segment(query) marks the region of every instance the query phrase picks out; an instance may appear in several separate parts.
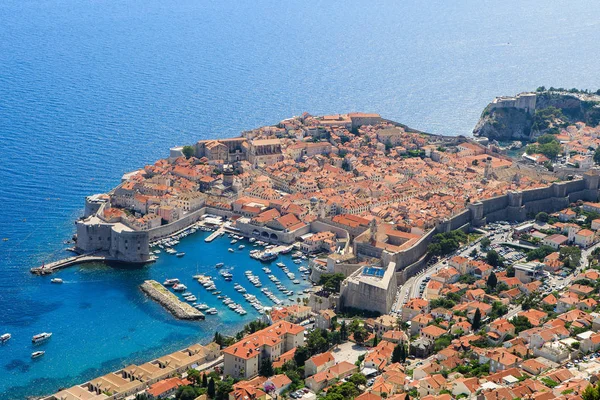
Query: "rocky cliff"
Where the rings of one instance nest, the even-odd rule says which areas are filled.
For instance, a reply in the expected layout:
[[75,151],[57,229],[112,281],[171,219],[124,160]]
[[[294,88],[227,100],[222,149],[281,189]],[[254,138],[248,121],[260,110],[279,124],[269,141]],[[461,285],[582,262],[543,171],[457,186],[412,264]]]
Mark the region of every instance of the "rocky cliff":
[[512,105],[510,101],[506,101],[507,106],[503,106],[503,101],[496,100],[485,108],[473,131],[475,136],[481,136],[501,141],[518,140],[531,140],[544,133],[558,133],[559,129],[569,124],[580,121],[592,126],[600,124],[600,95],[581,93],[572,93],[561,91],[545,91],[536,93],[535,109],[531,110],[520,108]]

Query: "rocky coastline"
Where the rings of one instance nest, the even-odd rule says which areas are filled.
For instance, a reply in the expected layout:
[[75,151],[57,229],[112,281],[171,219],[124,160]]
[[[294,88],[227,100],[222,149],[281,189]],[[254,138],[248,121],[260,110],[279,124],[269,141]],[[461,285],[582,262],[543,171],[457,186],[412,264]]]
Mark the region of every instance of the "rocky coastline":
[[174,316],[179,319],[188,320],[200,320],[205,318],[204,314],[190,305],[182,301],[161,284],[159,282],[152,280],[146,280],[139,288],[149,297],[160,304]]

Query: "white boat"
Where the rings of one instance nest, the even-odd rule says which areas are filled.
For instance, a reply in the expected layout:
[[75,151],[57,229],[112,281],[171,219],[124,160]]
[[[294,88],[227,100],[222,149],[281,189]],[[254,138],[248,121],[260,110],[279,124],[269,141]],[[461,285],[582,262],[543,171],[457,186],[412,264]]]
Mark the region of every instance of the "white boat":
[[43,356],[45,353],[45,351],[36,351],[31,354],[31,358],[35,359],[36,358]]
[[32,339],[32,343],[39,343],[44,341],[48,339],[52,336],[52,333],[48,333],[44,332],[33,336]]
[[228,251],[233,253],[235,251],[231,248],[228,248]]
[[12,337],[10,333],[5,333],[0,336],[0,343],[2,343],[6,342],[12,338],[10,337]]
[[188,297],[194,295],[190,292],[186,292],[181,295],[184,297]]
[[203,304],[199,304],[194,307],[198,309],[199,310],[205,310],[209,309],[209,306],[207,304],[201,303]]
[[256,242],[256,238],[251,238],[250,237],[249,242],[252,243]]
[[215,266],[216,268],[220,268],[224,266],[224,263],[220,262],[221,263],[217,263]]
[[216,286],[214,284],[206,288],[206,290],[211,291],[216,290]]
[[206,313],[212,315],[216,315],[218,312],[216,308],[208,308],[210,309],[206,310]]
[[183,257],[185,254],[185,252],[179,252],[175,254],[177,255],[175,256],[179,257]]
[[286,265],[284,263],[280,262],[279,261],[276,265],[281,268],[286,267]]
[[156,254],[160,254],[161,252],[161,251],[157,249],[157,250],[152,251]]
[[292,281],[294,282],[292,283],[296,284],[300,284],[300,281],[296,279]]
[[238,248],[239,250],[243,250],[245,247],[245,245],[239,245]]
[[173,290],[178,291],[183,291],[187,290],[187,286],[186,286],[182,284],[176,284],[173,286]]
[[238,242],[238,240],[237,239],[233,239],[230,243],[230,244],[234,244]]
[[175,278],[171,279],[166,279],[163,284],[165,286],[172,286],[179,283],[179,279]]
[[197,300],[196,296],[192,295],[191,296],[185,297],[185,300],[189,302],[195,302]]
[[51,280],[51,284],[52,283],[60,284],[64,282],[63,281],[61,278],[52,278]]

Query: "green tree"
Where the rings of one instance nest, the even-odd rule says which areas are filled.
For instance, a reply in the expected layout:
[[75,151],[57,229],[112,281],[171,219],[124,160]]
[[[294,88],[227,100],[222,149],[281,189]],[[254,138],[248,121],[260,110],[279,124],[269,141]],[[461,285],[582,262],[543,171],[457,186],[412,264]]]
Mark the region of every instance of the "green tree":
[[585,400],[600,400],[600,392],[598,386],[594,385],[589,385],[582,393],[582,399]]
[[494,267],[502,266],[503,264],[502,258],[500,256],[495,250],[491,250],[487,252],[486,257],[486,262],[490,265]]
[[520,315],[522,316],[515,316],[511,321],[511,322],[515,328],[515,333],[518,334],[521,332],[532,328],[533,326],[529,320],[524,316]]
[[352,382],[355,386],[366,385],[367,381],[366,376],[360,373],[355,373],[347,379],[347,381]]
[[194,384],[195,385],[199,385],[201,382],[201,378],[200,373],[198,370],[194,369],[188,369],[187,374],[188,380]]
[[175,398],[178,400],[195,400],[197,396],[198,395],[196,391],[193,387],[184,385],[185,386],[180,386],[177,391],[176,394]]
[[149,394],[145,393],[137,393],[134,400],[152,400]]
[[378,345],[379,341],[378,337],[376,334],[373,339],[373,347],[376,347]]
[[305,346],[301,346],[296,348],[296,350],[294,354],[294,360],[297,366],[298,365],[304,365],[305,361],[309,359],[311,355],[309,349]]
[[508,277],[514,277],[515,275],[515,271],[513,266],[511,265],[509,265],[506,269],[507,278]]
[[536,214],[535,219],[540,222],[548,222],[549,218],[549,217],[548,213],[544,212],[538,212],[540,213]]
[[335,292],[339,292],[342,281],[345,279],[345,275],[342,273],[336,273],[330,274],[324,273],[326,274],[322,274],[319,280],[319,285],[321,285],[325,288]]
[[481,239],[480,244],[483,249],[488,249],[491,244],[491,240],[487,237],[485,237]]
[[368,336],[368,332],[366,330],[363,326],[361,326],[356,330],[354,331],[353,336],[354,334],[354,339],[357,343],[362,344],[364,343]]
[[260,375],[268,378],[274,375],[273,365],[271,360],[270,357],[263,357],[260,368],[259,373]]
[[208,386],[208,378],[206,373],[203,373],[202,376],[202,387],[203,387],[207,388]]
[[207,394],[209,398],[214,399],[216,396],[215,383],[214,378],[212,378],[208,381],[207,390]]
[[184,156],[188,159],[194,155],[195,154],[195,150],[193,146],[192,146],[187,145],[183,147],[182,152]]
[[596,164],[600,164],[600,146],[598,147],[597,147],[594,153],[593,159]]
[[489,276],[487,280],[487,287],[491,290],[493,291],[495,289],[498,282],[496,275],[493,271]]
[[348,339],[348,329],[345,321],[344,319],[340,325],[340,331],[341,339],[344,341]]
[[[397,363],[404,362],[405,358],[406,358],[405,351],[404,343],[400,341],[394,348],[391,361],[393,363]],[[403,359],[404,356],[404,361]]]
[[479,330],[479,329],[481,325],[481,313],[479,309],[480,308],[477,308],[474,315],[472,325],[472,330],[475,331]]

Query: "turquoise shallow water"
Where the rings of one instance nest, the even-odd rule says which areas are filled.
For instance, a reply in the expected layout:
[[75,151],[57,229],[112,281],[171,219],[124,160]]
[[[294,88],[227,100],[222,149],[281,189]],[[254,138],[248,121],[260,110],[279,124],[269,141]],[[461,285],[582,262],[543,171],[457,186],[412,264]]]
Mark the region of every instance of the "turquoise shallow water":
[[[28,267],[65,256],[63,241],[71,236],[86,195],[105,191],[117,184],[121,174],[168,155],[168,147],[202,139],[236,135],[244,129],[272,123],[306,111],[316,114],[371,110],[422,130],[453,135],[470,133],[483,107],[496,95],[511,94],[542,85],[599,89],[598,60],[600,2],[589,0],[563,3],[543,1],[379,1],[258,1],[254,2],[187,0],[168,2],[153,0],[84,1],[80,0],[5,0],[0,3],[0,236],[10,240],[0,243],[0,332],[11,331],[15,338],[0,350],[0,398],[11,399],[52,392],[136,360],[142,361],[212,335],[215,329],[236,330],[243,322],[237,314],[219,316],[200,324],[177,322],[141,296],[136,286],[147,277],[190,276],[195,273],[195,262],[211,266],[228,242],[206,246],[202,240],[191,239],[184,259],[164,258],[151,267],[135,270],[95,267],[73,268],[60,273],[66,283],[59,287],[28,273]],[[56,334],[46,346],[48,354],[34,364],[29,358],[31,335],[49,329]],[[247,256],[232,255],[231,263],[241,269],[258,267]]]

